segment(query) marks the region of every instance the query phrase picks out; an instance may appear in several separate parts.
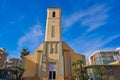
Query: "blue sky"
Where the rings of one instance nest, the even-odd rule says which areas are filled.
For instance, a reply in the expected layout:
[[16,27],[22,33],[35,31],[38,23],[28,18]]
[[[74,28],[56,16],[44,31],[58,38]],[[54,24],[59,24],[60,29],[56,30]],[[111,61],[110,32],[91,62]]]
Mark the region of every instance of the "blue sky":
[[19,57],[20,53],[20,51],[24,48],[28,48],[28,50],[32,53],[44,40],[45,32],[46,14],[46,9],[52,7],[58,7],[62,9],[62,40],[71,46],[72,49],[77,52],[85,55],[88,56],[97,50],[112,49],[116,49],[114,48],[120,47],[120,4],[119,6],[120,1],[118,0],[0,0],[0,47],[5,47],[8,53],[9,53],[9,57]]

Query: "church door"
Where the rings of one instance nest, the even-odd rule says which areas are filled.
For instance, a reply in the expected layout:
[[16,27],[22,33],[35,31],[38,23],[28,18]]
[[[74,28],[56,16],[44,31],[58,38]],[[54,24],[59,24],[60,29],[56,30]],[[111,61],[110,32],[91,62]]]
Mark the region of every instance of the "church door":
[[56,80],[56,64],[54,63],[50,63],[49,66],[49,80]]

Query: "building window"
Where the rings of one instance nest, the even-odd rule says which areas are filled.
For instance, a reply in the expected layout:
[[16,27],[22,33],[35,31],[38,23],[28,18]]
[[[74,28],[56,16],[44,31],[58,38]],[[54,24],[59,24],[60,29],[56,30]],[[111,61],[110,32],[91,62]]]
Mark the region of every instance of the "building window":
[[56,71],[53,71],[53,79],[56,79]]
[[52,71],[49,71],[49,79],[52,79]]
[[50,52],[51,54],[55,53],[55,48],[53,43],[51,43],[50,46]]
[[55,17],[55,10],[52,14],[52,17]]
[[51,48],[51,53],[54,53],[55,52],[54,48]]
[[54,37],[55,35],[54,25],[53,27],[52,25],[51,32],[51,37]]

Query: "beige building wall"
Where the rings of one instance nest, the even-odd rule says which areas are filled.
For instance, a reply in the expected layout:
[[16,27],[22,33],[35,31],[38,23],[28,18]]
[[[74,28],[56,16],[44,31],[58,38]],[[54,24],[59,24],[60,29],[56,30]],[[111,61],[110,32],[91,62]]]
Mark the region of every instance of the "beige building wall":
[[[112,69],[115,80],[120,80],[120,63],[119,65],[113,66],[112,65]],[[114,65],[114,64],[113,63],[113,65]],[[112,79],[111,78],[111,80],[112,80]]]
[[[23,76],[25,78],[29,79],[31,78],[35,80],[40,80],[40,74],[42,61],[43,49],[43,45],[45,44],[43,44],[34,52],[35,53],[27,56],[26,57],[25,64],[24,69],[25,67],[25,72]],[[72,75],[72,63],[78,60],[79,59],[83,60],[83,62],[85,57],[82,55],[75,53],[67,44],[63,42],[62,47],[63,45],[63,49],[64,53],[63,51],[64,57],[64,73],[65,77],[64,75],[63,79],[71,79]],[[48,61],[47,64],[48,65],[50,64],[48,63],[55,62],[56,64],[56,77],[57,79],[55,80],[61,80],[61,76],[60,78],[58,74],[59,73],[59,69],[58,71],[59,65],[59,53],[52,53],[53,54],[48,54],[48,59],[47,57]],[[46,72],[47,73],[46,77],[43,78],[46,80],[48,80],[49,76],[48,74],[49,70],[48,71],[49,67],[48,66],[45,68],[47,69]],[[50,53],[50,45],[51,45],[49,42],[48,46],[48,50],[47,50],[48,52],[46,53]],[[39,60],[38,58],[37,60],[39,50],[41,52],[40,55]],[[68,61],[68,60],[68,55],[70,59],[70,61]],[[36,69],[37,65],[38,64],[38,69]],[[57,51],[59,52],[59,50]],[[36,61],[38,60],[38,62]]]
[[41,67],[42,55],[42,53],[40,53],[40,56],[38,60],[40,62],[37,62],[37,60],[38,52],[43,50],[43,44],[42,44],[38,47],[39,48],[35,50],[34,53],[35,54],[31,54],[25,57],[25,60],[24,65],[25,71],[23,77],[29,79],[33,78],[31,79],[35,78],[36,75],[37,77],[36,72],[36,65],[37,63],[39,67],[38,71],[38,75],[40,75],[40,71],[39,73]]

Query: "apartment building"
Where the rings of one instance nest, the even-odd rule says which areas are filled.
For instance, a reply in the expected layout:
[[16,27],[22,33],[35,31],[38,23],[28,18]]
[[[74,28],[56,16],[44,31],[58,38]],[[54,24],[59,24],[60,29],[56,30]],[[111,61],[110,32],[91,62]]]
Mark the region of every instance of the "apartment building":
[[118,50],[99,50],[101,51],[96,51],[89,57],[90,61],[90,64],[94,65],[98,65],[101,64],[99,65],[105,64],[109,64],[113,62],[120,61],[120,54]]
[[19,67],[23,67],[23,64],[21,59],[15,58],[9,58],[6,64],[6,68],[10,68]]
[[91,65],[86,66],[87,71],[90,76],[91,76],[96,80],[119,80],[120,72],[120,51],[118,48],[114,50],[102,50],[96,51],[92,54],[91,54],[89,58],[90,64]]
[[6,51],[5,52],[5,48],[0,48],[0,68],[4,68],[3,67],[8,55]]

